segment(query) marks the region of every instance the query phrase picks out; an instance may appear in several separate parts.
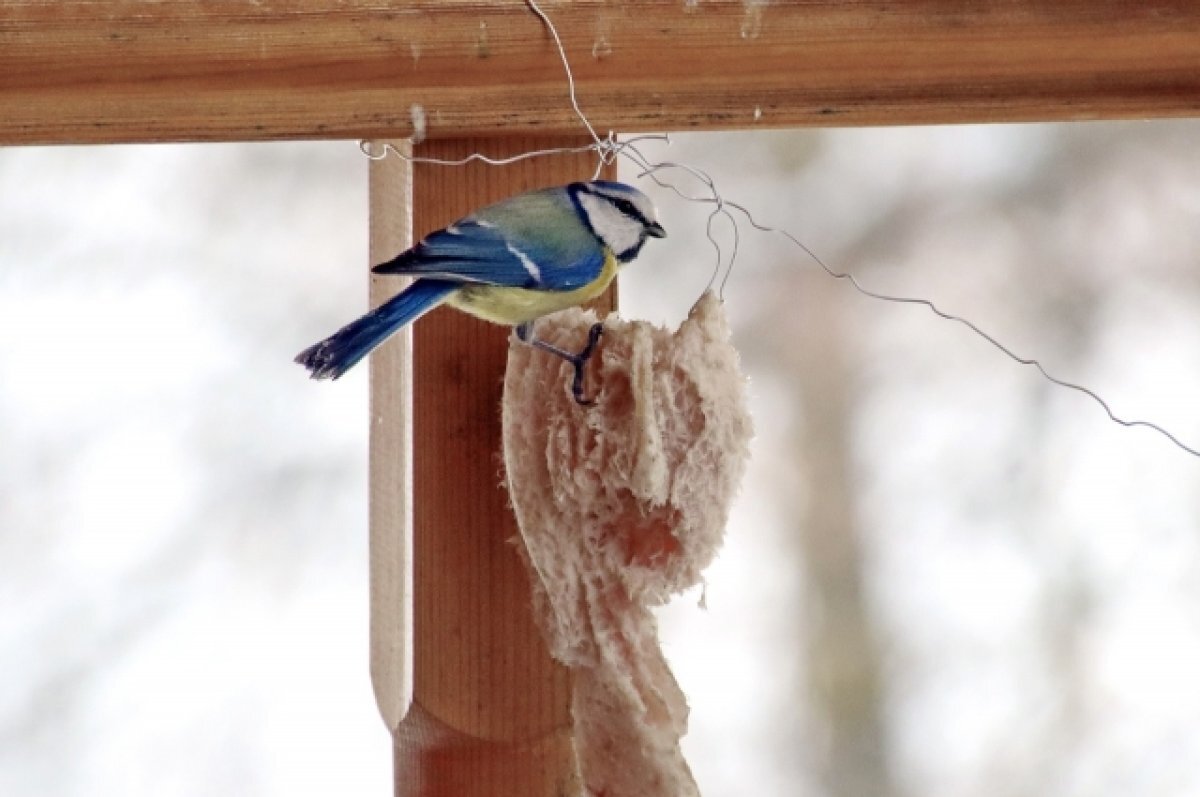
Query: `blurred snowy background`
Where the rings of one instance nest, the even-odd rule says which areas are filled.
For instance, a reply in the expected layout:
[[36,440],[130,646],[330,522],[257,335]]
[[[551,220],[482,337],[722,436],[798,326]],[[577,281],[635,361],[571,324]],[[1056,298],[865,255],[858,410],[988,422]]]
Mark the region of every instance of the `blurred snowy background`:
[[[362,310],[366,292],[366,163],[353,143],[0,149],[0,795],[388,795],[391,752],[367,682],[366,369],[333,384],[311,384],[290,357]],[[1087,397],[1051,386],[963,329],[916,307],[872,302],[826,276],[782,238],[746,232],[725,296],[750,382],[759,439],[724,553],[710,570],[706,613],[691,593],[663,612],[665,645],[694,708],[687,752],[706,796],[957,797],[1197,795],[1200,781],[1200,464],[1151,431],[1114,426]],[[1194,446],[1200,438],[1200,124],[1155,123],[846,130],[676,137],[669,156],[711,170],[723,191],[876,289],[925,297],[969,318],[1062,377],[1096,387],[1121,415],[1158,420]],[[656,193],[670,239],[656,243],[622,280],[622,312],[675,326],[707,282],[714,256],[703,236],[705,209]]]

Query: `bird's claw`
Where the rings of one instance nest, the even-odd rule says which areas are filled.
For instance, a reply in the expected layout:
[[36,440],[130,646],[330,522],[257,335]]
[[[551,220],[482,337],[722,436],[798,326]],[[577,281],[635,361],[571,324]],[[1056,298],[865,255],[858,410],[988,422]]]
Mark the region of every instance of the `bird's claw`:
[[596,346],[604,330],[603,323],[598,322],[593,325],[589,331],[587,344],[580,352],[572,357],[570,361],[574,369],[574,377],[572,383],[572,394],[577,404],[581,406],[593,406],[596,399],[585,399],[583,393],[584,369],[592,356]]
[[585,399],[583,394],[584,368],[592,356],[603,330],[603,322],[596,322],[589,331],[588,342],[579,353],[574,354],[547,342],[536,338],[533,334],[532,326],[528,323],[520,325],[515,329],[519,339],[534,347],[541,349],[566,361],[573,366],[572,395],[579,406],[591,406],[595,400]]

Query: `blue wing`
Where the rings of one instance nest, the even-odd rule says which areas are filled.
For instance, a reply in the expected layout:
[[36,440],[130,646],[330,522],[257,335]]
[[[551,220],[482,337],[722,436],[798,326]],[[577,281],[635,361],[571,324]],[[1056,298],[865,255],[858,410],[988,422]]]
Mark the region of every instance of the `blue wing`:
[[589,284],[601,274],[605,253],[595,238],[578,219],[562,189],[551,189],[523,195],[490,207],[430,235],[413,248],[372,269],[377,273],[430,277],[442,280],[549,291],[571,291]]

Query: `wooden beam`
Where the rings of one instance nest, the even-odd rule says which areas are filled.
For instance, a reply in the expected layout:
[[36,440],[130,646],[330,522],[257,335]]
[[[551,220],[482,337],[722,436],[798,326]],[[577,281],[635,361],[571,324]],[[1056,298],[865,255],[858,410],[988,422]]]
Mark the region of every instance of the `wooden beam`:
[[[542,0],[564,39],[578,82],[580,103],[600,131],[1051,120],[1200,115],[1200,3],[1190,0],[1018,0],[994,3],[947,0],[860,1],[846,0],[638,0],[630,2]],[[402,137],[412,133],[414,115],[424,119],[429,137],[578,132],[556,50],[544,26],[520,0],[262,0],[255,2],[172,0],[9,0],[0,7],[0,144]]]
[[[500,480],[500,399],[510,331],[442,307],[413,326],[411,403],[404,380],[404,342],[390,342],[372,357],[372,551],[372,677],[381,712],[395,738],[396,794],[402,797],[551,797],[578,793],[571,730],[569,672],[552,660],[534,622],[530,586],[513,544],[518,532]],[[372,248],[403,247],[407,224],[401,215],[411,206],[413,231],[419,236],[449,223],[484,204],[527,189],[591,178],[596,159],[586,154],[527,160],[510,166],[412,167],[410,192],[402,163],[372,166]],[[480,150],[501,154],[586,143],[584,138],[437,141],[421,147],[420,155],[455,159]],[[408,506],[412,506],[412,625],[405,609]],[[397,280],[375,279],[371,299],[377,304],[397,289]],[[408,504],[406,468],[412,467],[413,497]],[[599,304],[610,309],[614,300],[611,291]],[[378,249],[375,260],[396,254]]]

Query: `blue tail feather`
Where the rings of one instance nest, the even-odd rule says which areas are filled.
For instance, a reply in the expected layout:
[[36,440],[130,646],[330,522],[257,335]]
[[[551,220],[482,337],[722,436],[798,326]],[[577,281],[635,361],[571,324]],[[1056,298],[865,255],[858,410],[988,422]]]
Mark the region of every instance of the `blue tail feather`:
[[306,349],[296,356],[295,361],[307,368],[314,379],[337,379],[399,329],[440,304],[450,293],[462,286],[458,283],[442,280],[420,279],[396,296],[338,331],[328,338]]

